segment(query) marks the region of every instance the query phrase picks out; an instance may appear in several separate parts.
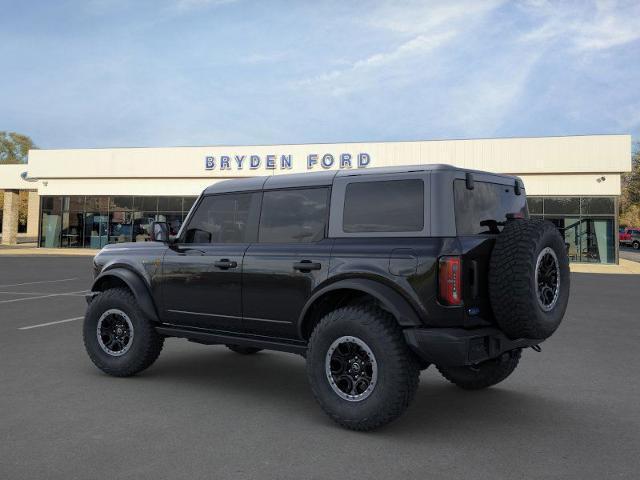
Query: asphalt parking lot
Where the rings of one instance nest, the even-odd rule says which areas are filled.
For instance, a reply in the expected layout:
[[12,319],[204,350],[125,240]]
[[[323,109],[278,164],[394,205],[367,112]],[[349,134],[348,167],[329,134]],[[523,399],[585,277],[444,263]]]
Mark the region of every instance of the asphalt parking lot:
[[176,339],[168,340],[158,362],[137,377],[118,379],[101,374],[90,362],[82,347],[81,329],[85,303],[82,293],[90,284],[90,257],[2,257],[0,264],[0,478],[128,479],[261,478],[295,479],[360,478],[500,479],[505,478],[640,478],[640,348],[640,276],[573,274],[572,295],[568,314],[558,333],[543,345],[542,353],[527,350],[515,375],[498,386],[481,392],[465,392],[445,382],[433,368],[423,372],[415,403],[400,420],[379,431],[364,434],[346,431],[333,424],[314,402],[306,381],[303,358],[283,353],[262,352],[254,356],[240,356],[220,346],[207,347]]
[[637,262],[640,262],[640,250],[636,250],[631,247],[620,246],[620,257],[629,260]]

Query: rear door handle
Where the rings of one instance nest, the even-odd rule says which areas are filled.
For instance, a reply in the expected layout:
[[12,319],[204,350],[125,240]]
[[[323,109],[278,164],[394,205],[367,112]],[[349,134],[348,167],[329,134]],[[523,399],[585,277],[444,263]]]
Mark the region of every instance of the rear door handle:
[[312,270],[320,270],[322,266],[321,267],[321,263],[313,262],[309,260],[302,260],[304,261],[297,262],[293,264],[293,268],[302,272],[308,272]]
[[235,261],[231,261],[227,259],[222,259],[214,262],[214,266],[221,269],[225,269],[236,268],[237,266],[237,262]]

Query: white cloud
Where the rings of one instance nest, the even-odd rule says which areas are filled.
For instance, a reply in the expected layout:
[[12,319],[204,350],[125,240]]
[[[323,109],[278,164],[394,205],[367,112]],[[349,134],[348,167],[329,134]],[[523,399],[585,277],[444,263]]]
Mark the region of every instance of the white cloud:
[[571,46],[579,52],[604,50],[627,44],[640,39],[640,29],[637,22],[640,17],[640,2],[635,0],[623,5],[616,1],[598,1],[591,5],[565,2],[553,3],[547,1],[538,0],[521,2],[525,12],[534,18],[541,19],[541,25],[535,29],[523,35],[520,40],[531,42],[543,42],[560,41]]
[[420,74],[426,61],[442,49],[447,44],[465,33],[469,25],[477,23],[488,13],[501,4],[504,0],[495,0],[482,2],[467,0],[454,3],[440,0],[435,1],[385,2],[373,10],[364,22],[376,31],[393,35],[386,43],[390,46],[366,57],[355,60],[339,68],[296,83],[296,87],[308,87],[335,95],[340,95],[362,90],[382,82],[402,83],[414,77],[417,71],[410,72],[412,66],[420,69]]
[[174,7],[178,10],[182,11],[186,11],[208,7],[220,6],[237,2],[239,0],[175,0]]
[[284,60],[289,56],[289,52],[283,51],[274,51],[270,52],[255,52],[245,56],[239,59],[239,62],[245,64],[267,64],[280,62]]

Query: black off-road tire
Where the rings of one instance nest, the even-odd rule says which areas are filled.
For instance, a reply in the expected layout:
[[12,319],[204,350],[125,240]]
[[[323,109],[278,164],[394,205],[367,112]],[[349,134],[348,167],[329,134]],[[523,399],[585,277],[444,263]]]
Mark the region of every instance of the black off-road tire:
[[636,241],[634,241],[632,245],[633,249],[639,250],[640,248],[640,242]]
[[[137,304],[134,295],[126,288],[113,288],[105,291],[94,298],[88,306],[85,316],[83,328],[83,337],[86,350],[93,363],[102,371],[112,376],[125,377],[133,375],[149,367],[158,357],[163,347],[164,337],[157,333],[151,321],[147,319]],[[117,309],[125,313],[129,318],[133,326],[133,336],[129,350],[121,356],[113,356],[103,350],[98,340],[97,327],[101,315],[111,309]]]
[[455,367],[437,366],[437,368],[444,378],[461,388],[467,390],[477,390],[486,388],[502,382],[514,371],[518,364],[521,356],[521,350],[518,349],[513,351],[505,353],[500,357],[486,361],[474,366],[465,366]]
[[[563,239],[558,230],[551,222],[539,219],[520,219],[508,221],[503,230],[497,237],[490,261],[489,276],[489,289],[491,305],[498,325],[507,336],[513,338],[547,339],[557,329],[567,308],[570,286],[570,275],[568,257]],[[559,283],[557,301],[549,304],[550,310],[544,311],[538,300],[538,284],[536,284],[536,267],[538,259],[547,248],[553,251],[558,261]]]
[[[337,309],[324,316],[312,332],[307,352],[307,372],[313,395],[325,412],[336,422],[346,428],[359,431],[368,431],[379,427],[392,421],[401,415],[409,405],[414,396],[418,386],[420,369],[418,360],[405,343],[401,329],[390,314],[372,305],[361,304]],[[329,383],[325,365],[328,352],[332,343],[343,336],[356,337],[364,342],[372,350],[377,368],[377,380],[369,396],[359,401],[349,401],[339,396]]]
[[225,346],[230,350],[236,353],[238,353],[244,355],[249,355],[257,353],[261,351],[263,349],[259,348],[251,347],[229,344]]

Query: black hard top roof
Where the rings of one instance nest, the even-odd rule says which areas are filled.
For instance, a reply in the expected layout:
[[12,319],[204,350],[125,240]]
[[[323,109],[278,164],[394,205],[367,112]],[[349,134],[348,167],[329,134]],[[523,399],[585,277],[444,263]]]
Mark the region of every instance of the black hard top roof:
[[[392,167],[380,167],[361,169],[330,170],[318,172],[287,174],[281,174],[248,178],[237,178],[218,182],[206,188],[203,194],[209,194],[242,191],[247,191],[302,187],[327,186],[332,185],[334,178],[339,177],[373,175],[441,170],[452,170],[468,172],[488,173],[465,169],[446,164],[428,164],[426,165],[411,165]],[[515,178],[505,175],[498,175],[506,177]]]

